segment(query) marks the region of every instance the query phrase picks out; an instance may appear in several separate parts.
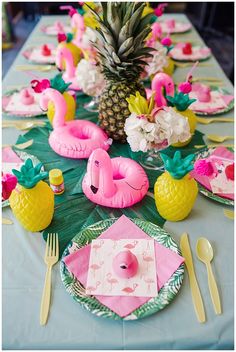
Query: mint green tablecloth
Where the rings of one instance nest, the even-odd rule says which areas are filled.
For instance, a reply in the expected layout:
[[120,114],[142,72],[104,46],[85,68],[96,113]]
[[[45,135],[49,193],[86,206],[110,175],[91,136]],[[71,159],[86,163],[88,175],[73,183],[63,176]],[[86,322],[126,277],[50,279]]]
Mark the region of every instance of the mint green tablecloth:
[[[199,195],[193,211],[189,218],[179,223],[166,222],[164,228],[173,234],[173,238],[178,242],[182,233],[186,230],[189,234],[196,271],[206,310],[207,321],[203,326],[197,322],[192,303],[187,274],[185,277],[182,289],[176,299],[168,308],[149,318],[134,322],[115,322],[95,317],[80,307],[65,291],[60,279],[59,266],[56,266],[53,272],[53,291],[49,322],[44,328],[39,326],[39,311],[45,272],[45,267],[43,263],[45,244],[40,234],[31,234],[23,230],[13,217],[9,209],[4,209],[3,216],[10,218],[14,221],[13,225],[3,225],[3,349],[10,349],[233,349],[233,222],[223,216],[223,206],[213,202]],[[196,259],[195,248],[197,238],[202,235],[207,237],[212,243],[215,253],[213,269],[217,279],[222,300],[223,316],[216,316],[213,309],[207,284],[207,277],[205,267]],[[25,63],[25,59],[19,54],[4,80],[2,89],[7,92],[12,86],[25,84],[29,81],[29,77],[26,73],[14,71],[14,66]],[[39,27],[44,24],[52,23],[57,19],[56,15],[50,17],[44,16],[29,38],[23,49],[38,43],[55,42],[54,38],[44,36],[40,31]],[[209,67],[201,67],[196,70],[196,75],[203,76],[213,76],[224,80],[225,86],[232,93],[233,87],[225,76],[215,59],[211,58],[208,62],[213,66]],[[232,134],[233,124],[218,124],[204,126],[199,124],[198,129],[204,133]],[[5,129],[3,133],[3,144],[15,143],[19,133],[12,129]],[[190,32],[176,37],[201,42],[201,38],[194,29]],[[175,82],[181,81],[188,71],[188,69],[177,69],[174,75]],[[181,14],[174,17],[187,21],[186,17]],[[46,75],[51,78],[57,71],[52,71]],[[44,77],[46,73],[37,73],[39,77]],[[232,112],[224,115],[232,117]]]

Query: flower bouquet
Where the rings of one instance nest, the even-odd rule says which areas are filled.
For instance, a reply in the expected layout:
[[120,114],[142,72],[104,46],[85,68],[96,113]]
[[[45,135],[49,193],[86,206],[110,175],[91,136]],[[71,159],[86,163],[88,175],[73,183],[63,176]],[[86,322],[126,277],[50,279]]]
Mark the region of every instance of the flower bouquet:
[[127,135],[127,140],[131,148],[132,152],[142,152],[140,162],[144,167],[157,170],[162,169],[163,165],[162,161],[159,155],[159,151],[165,149],[170,145],[179,142],[183,142],[189,139],[191,135],[188,121],[171,107],[165,106],[161,108],[155,108],[154,101],[154,93],[151,97],[149,102],[136,91],[136,96],[132,95],[127,99],[131,115],[126,120],[124,129]]

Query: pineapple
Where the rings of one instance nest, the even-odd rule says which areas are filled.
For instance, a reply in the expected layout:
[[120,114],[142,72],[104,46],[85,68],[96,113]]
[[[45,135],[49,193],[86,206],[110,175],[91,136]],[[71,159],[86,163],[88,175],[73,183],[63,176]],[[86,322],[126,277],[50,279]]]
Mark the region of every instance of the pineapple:
[[21,168],[21,172],[14,169],[12,171],[19,181],[15,189],[13,190],[9,199],[10,206],[15,216],[25,229],[32,232],[40,231],[46,228],[51,222],[54,212],[54,194],[49,185],[41,180],[46,178],[48,174],[47,172],[40,172],[43,163],[40,163],[34,167],[31,159],[27,159],[24,165]]
[[151,51],[154,49],[145,46],[145,40],[151,29],[149,23],[154,14],[150,13],[143,17],[141,16],[145,7],[145,3],[139,2],[100,2],[103,9],[103,19],[96,12],[91,9],[95,16],[99,25],[96,31],[98,42],[94,44],[98,51],[98,55],[107,84],[100,97],[99,106],[99,124],[111,138],[122,143],[126,142],[126,135],[124,129],[125,120],[129,117],[130,113],[127,100],[131,94],[135,95],[138,90],[142,96],[146,96],[144,87],[140,82],[140,76],[143,71],[146,64],[145,58],[152,57]]
[[197,182],[188,174],[193,168],[192,160],[194,159],[194,154],[189,155],[182,160],[180,151],[176,151],[174,155],[173,159],[164,154],[160,154],[166,170],[161,176],[159,176],[154,186],[154,196],[157,209],[161,216],[167,220],[172,221],[178,221],[182,220],[188,216],[195,202],[198,192]]
[[[65,83],[63,79],[61,74],[57,74],[51,81],[50,79],[50,87],[59,91],[63,96],[66,102],[67,110],[65,120],[68,121],[72,120],[75,118],[76,104],[74,97],[66,91],[67,89],[70,85],[70,83]],[[54,104],[51,100],[48,105],[48,108],[47,115],[51,125],[53,120],[55,112],[55,108]]]
[[190,129],[191,136],[187,141],[183,142],[179,142],[175,144],[171,146],[178,147],[183,147],[189,144],[194,134],[196,127],[197,121],[196,116],[192,110],[188,109],[189,105],[195,101],[197,99],[189,99],[189,95],[181,92],[175,92],[175,93],[174,97],[168,96],[166,98],[168,102],[168,105],[172,106],[179,113],[185,117],[188,121]]

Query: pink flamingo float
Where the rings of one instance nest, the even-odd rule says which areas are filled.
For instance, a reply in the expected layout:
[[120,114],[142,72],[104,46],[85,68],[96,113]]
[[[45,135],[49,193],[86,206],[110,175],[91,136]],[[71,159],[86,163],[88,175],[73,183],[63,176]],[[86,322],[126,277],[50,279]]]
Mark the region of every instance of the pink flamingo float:
[[138,285],[139,284],[135,283],[134,282],[133,287],[126,287],[122,289],[122,291],[129,294],[133,293],[138,286]]
[[124,248],[128,249],[132,249],[135,248],[138,243],[137,239],[136,241],[135,239],[132,243],[129,243],[124,246]]
[[79,47],[81,47],[82,39],[82,37],[86,29],[83,16],[78,13],[78,12],[73,6],[69,5],[61,6],[60,5],[60,9],[63,10],[68,10],[69,15],[71,18],[70,24],[72,29],[75,34],[74,38],[73,43]]
[[101,248],[104,243],[104,240],[100,240],[100,242],[93,245],[93,246],[91,247],[95,249],[95,253],[97,256],[97,250]]
[[56,53],[56,65],[59,70],[59,71],[63,70],[63,64],[65,61],[65,71],[62,76],[63,80],[67,83],[71,82],[71,84],[68,88],[75,90],[81,90],[81,89],[78,84],[75,73],[76,69],[76,67],[74,64],[73,56],[71,52],[68,48],[64,47],[58,47]]
[[93,275],[95,278],[96,271],[100,269],[104,263],[104,261],[100,261],[99,264],[95,263],[90,265],[90,269],[94,270],[93,271]]
[[102,149],[95,149],[89,158],[87,168],[87,172],[82,183],[82,188],[85,195],[94,203],[113,208],[123,208],[131,206],[141,200],[146,195],[149,186],[149,182],[146,174],[142,167],[138,163],[131,159],[122,157],[110,158],[107,152]]
[[95,286],[90,286],[86,287],[86,289],[87,293],[91,295],[91,292],[96,291],[97,287],[102,283],[99,281],[97,281]]
[[157,107],[167,106],[167,102],[165,98],[163,93],[163,89],[165,89],[166,95],[173,96],[174,96],[175,91],[173,79],[168,75],[166,73],[160,72],[155,75],[152,81],[151,88],[151,89],[154,93],[155,90],[155,102]]
[[46,88],[42,93],[40,99],[40,106],[43,111],[47,111],[49,102],[52,101],[55,107],[55,112],[52,124],[53,124],[53,130],[49,138],[49,143],[52,149],[59,155],[70,158],[79,159],[88,158],[93,151],[98,148],[104,148],[105,150],[109,150],[109,140],[104,131],[95,124],[90,121],[84,120],[65,121],[66,112],[67,108],[65,99],[61,93],[55,89],[51,88]]
[[107,281],[110,285],[110,290],[111,292],[113,288],[113,284],[114,285],[119,282],[118,281],[116,278],[112,277],[112,273],[107,273]]

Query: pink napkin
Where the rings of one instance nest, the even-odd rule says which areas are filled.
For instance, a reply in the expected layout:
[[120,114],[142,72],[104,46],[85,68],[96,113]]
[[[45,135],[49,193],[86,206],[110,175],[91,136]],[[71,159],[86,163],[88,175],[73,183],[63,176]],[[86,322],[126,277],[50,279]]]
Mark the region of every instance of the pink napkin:
[[[157,274],[157,289],[160,290],[163,285],[167,282],[172,275],[183,262],[184,258],[172,251],[161,245],[155,241],[156,268]],[[98,238],[119,240],[117,239],[140,239],[138,238],[150,239],[151,238],[123,214],[119,219],[98,237]],[[108,307],[117,314],[122,317],[129,315],[133,311],[148,301],[151,297],[139,297],[117,296],[109,296],[95,295],[96,299]],[[86,287],[91,245],[88,245],[69,255],[63,259],[69,271],[73,273],[80,282]]]
[[2,162],[5,163],[21,163],[22,161],[17,155],[11,148],[12,147],[7,147],[2,149]]
[[[212,152],[210,157],[207,158],[209,158],[213,157],[213,156],[218,158],[221,159],[221,158],[234,161],[234,153],[230,152],[227,148],[223,147],[218,147]],[[192,177],[207,189],[210,191],[211,191],[211,186],[209,181],[209,177],[200,175],[195,172],[195,170],[194,170],[190,173]],[[232,194],[218,193],[218,196],[225,198],[232,199],[233,201],[234,197],[234,194]]]

